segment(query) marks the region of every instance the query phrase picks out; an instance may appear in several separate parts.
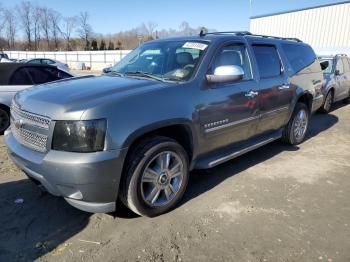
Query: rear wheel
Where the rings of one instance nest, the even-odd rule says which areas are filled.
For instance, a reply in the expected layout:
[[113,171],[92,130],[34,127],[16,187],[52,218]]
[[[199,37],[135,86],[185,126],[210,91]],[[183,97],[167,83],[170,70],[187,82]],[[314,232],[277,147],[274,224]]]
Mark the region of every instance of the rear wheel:
[[133,151],[128,159],[126,171],[123,179],[120,197],[124,204],[130,208],[134,212],[142,216],[153,217],[165,213],[174,207],[181,199],[185,191],[188,181],[189,174],[188,161],[188,157],[186,152],[180,144],[173,140],[165,137],[156,136],[143,140]]
[[306,105],[302,103],[297,103],[291,118],[288,123],[283,132],[282,139],[283,142],[288,143],[292,145],[296,145],[301,143],[304,140],[309,126],[310,112]]
[[2,107],[0,107],[0,134],[3,134],[5,130],[9,127],[10,123],[10,117],[9,110],[6,109]]
[[332,90],[328,92],[325,99],[324,103],[320,110],[320,112],[325,113],[329,113],[331,109],[333,103],[334,97],[333,91]]

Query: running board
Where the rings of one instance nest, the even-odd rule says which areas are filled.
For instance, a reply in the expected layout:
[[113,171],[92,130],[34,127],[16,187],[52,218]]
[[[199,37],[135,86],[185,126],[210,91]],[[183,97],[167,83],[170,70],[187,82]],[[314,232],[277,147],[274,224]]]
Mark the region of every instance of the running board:
[[253,141],[256,143],[248,143],[244,145],[246,146],[232,148],[232,150],[221,154],[220,155],[219,157],[212,157],[206,160],[202,161],[196,165],[196,168],[202,169],[211,168],[230,160],[231,160],[244,154],[254,150],[265,145],[281,138],[282,137],[282,133],[280,130],[278,131],[263,137],[262,139],[257,140]]

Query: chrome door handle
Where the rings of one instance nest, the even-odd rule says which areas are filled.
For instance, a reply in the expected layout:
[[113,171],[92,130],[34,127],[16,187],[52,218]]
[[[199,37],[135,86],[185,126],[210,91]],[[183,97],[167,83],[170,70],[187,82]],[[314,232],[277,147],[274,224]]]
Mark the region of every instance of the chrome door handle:
[[279,85],[278,90],[283,90],[288,89],[291,87],[289,86],[290,85],[284,84],[280,86]]
[[247,97],[252,98],[256,97],[259,93],[254,91],[250,91],[244,95]]

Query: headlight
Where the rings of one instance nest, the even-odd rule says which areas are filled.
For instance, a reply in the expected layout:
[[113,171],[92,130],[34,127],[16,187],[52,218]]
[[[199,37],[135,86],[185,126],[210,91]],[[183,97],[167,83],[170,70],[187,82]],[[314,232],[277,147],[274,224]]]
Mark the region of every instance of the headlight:
[[57,121],[55,125],[52,146],[52,150],[75,152],[90,152],[103,151],[104,147],[106,128],[107,124],[105,119],[101,119],[99,120],[75,121]]

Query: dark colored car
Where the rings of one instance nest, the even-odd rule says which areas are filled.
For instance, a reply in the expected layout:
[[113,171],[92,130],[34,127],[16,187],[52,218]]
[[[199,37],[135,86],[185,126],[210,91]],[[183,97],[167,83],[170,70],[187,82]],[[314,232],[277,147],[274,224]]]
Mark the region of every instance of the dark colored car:
[[323,92],[325,99],[320,111],[324,113],[328,113],[331,109],[333,103],[343,100],[345,104],[346,103],[350,103],[350,58],[346,55],[338,55],[334,56],[324,56],[320,57],[320,61],[323,69],[324,77],[324,83]]
[[32,86],[38,84],[64,79],[73,76],[68,73],[51,66],[32,65],[16,63],[0,63],[0,135],[9,127],[10,121],[10,110],[11,102],[13,98],[17,92],[23,90]]
[[[147,42],[130,53],[106,74],[101,76],[70,79],[29,89],[17,94],[12,105],[13,126],[5,133],[5,142],[13,160],[27,175],[41,184],[52,194],[63,197],[72,205],[88,212],[111,212],[115,210],[118,197],[132,210],[141,215],[152,217],[168,211],[178,203],[186,189],[190,170],[210,168],[276,140],[281,139],[287,143],[295,145],[303,141],[307,132],[311,113],[319,109],[323,102],[322,87],[323,76],[320,64],[312,48],[299,40],[254,35],[244,32],[230,33],[213,33],[196,36],[166,39]],[[30,119],[30,124],[21,125]],[[34,135],[41,140],[33,140]],[[31,137],[25,136],[30,131]]]

